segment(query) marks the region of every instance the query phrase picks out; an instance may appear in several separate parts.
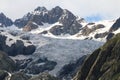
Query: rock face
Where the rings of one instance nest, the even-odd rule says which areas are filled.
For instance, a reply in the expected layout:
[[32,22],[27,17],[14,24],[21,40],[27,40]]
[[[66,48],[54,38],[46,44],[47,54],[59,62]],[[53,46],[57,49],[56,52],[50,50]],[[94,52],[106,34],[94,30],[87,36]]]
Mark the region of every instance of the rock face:
[[50,29],[50,32],[55,35],[68,34],[73,35],[79,32],[79,31],[82,26],[79,22],[79,21],[76,20],[76,16],[73,15],[70,11],[66,10],[64,10],[61,17],[59,18],[58,22],[63,25],[59,26],[61,25],[57,25]]
[[92,53],[84,63],[80,71],[78,71],[78,72],[74,78],[74,80],[119,80],[120,72],[120,34],[117,34],[116,36],[109,40],[108,41],[107,43]]
[[11,26],[13,24],[12,20],[7,17],[2,13],[0,13],[0,26],[3,27]]

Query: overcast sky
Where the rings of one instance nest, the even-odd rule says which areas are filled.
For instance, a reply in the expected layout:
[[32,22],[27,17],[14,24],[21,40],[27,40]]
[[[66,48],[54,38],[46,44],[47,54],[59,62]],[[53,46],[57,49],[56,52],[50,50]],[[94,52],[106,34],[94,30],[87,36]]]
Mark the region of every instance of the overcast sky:
[[89,19],[97,19],[95,20],[104,19],[115,19],[119,17],[120,15],[120,0],[0,0],[0,12],[2,12],[6,15],[14,20],[14,19],[22,17],[23,15],[34,10],[36,7],[40,6],[44,6],[48,9],[50,9],[56,6],[60,6],[61,7],[69,10],[74,13],[74,14],[79,16],[82,17]]

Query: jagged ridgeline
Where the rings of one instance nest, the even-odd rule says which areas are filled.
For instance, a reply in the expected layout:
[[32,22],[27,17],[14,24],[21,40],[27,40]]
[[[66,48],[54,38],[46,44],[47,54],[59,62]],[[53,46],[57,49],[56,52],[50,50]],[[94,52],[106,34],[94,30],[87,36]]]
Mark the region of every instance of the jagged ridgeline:
[[101,47],[93,52],[86,60],[83,65],[80,71],[78,71],[78,72],[74,78],[74,80],[120,80],[120,33],[118,34],[106,43]]

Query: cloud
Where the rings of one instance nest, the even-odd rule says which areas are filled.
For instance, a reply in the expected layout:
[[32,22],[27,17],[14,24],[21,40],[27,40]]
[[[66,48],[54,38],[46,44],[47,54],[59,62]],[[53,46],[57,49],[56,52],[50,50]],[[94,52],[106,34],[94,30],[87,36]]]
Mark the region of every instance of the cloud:
[[120,10],[119,3],[120,5],[120,0],[0,0],[0,12],[2,12],[6,14],[8,16],[13,19],[19,18],[21,17],[28,12],[30,12],[36,8],[38,6],[44,6],[48,8],[49,9],[50,9],[56,6],[61,6],[59,7],[65,8],[69,10],[74,13],[74,14],[79,16],[82,17],[87,17],[92,16],[96,15],[95,16],[99,14],[101,17],[102,15],[102,19],[115,19],[119,17],[120,15]]

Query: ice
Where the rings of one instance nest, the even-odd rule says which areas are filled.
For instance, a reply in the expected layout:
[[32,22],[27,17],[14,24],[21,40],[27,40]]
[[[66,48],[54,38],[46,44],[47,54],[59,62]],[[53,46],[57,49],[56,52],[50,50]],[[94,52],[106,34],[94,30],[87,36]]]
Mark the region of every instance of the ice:
[[47,57],[48,59],[49,60],[57,62],[57,64],[55,68],[50,72],[51,74],[56,75],[59,70],[66,64],[70,63],[71,61],[75,61],[84,55],[89,54],[93,53],[92,52],[103,44],[104,43],[90,40],[80,40],[66,39],[62,39],[47,37],[45,37],[41,35],[32,35],[34,36],[30,36],[32,37],[31,40],[33,43],[34,44],[38,47],[37,48],[33,56],[35,56],[35,58],[40,57]]

